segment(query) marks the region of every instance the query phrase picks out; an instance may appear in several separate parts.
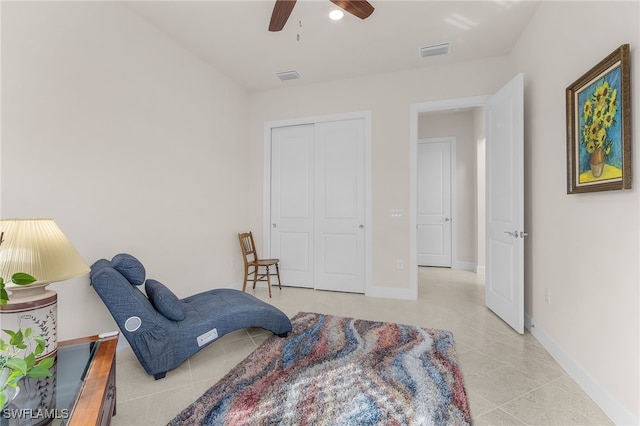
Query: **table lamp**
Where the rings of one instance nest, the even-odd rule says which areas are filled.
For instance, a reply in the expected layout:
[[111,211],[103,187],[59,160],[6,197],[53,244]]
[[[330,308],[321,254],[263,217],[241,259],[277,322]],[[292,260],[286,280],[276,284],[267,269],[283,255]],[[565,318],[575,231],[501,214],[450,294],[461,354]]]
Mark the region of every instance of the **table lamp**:
[[14,273],[21,272],[26,273],[36,278],[36,282],[26,285],[7,284],[6,289],[9,293],[9,300],[7,306],[0,306],[0,317],[3,329],[22,330],[29,327],[37,334],[43,337],[47,344],[42,357],[54,355],[57,350],[57,294],[53,291],[45,289],[47,285],[53,282],[62,281],[88,273],[90,269],[61,230],[52,219],[2,219],[0,223],[0,276],[9,281]]

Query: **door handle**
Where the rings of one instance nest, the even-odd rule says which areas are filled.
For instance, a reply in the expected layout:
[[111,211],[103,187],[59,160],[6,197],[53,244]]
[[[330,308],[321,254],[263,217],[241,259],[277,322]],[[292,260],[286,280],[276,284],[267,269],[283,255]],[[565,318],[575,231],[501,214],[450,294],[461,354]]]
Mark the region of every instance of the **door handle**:
[[504,231],[504,233],[509,234],[507,235],[511,236],[515,238],[518,238],[519,236],[518,231],[508,232],[510,231]]
[[445,222],[449,222],[451,219],[447,217],[445,218],[444,219]]
[[359,229],[364,229],[364,225],[362,224],[360,224],[359,227]]
[[272,225],[273,228],[277,228],[277,226],[274,222]]

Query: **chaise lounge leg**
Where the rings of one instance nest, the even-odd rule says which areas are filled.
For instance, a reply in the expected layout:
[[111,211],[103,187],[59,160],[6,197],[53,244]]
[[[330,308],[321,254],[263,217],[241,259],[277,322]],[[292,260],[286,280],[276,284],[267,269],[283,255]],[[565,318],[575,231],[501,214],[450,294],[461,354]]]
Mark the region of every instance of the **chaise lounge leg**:
[[153,375],[155,380],[158,380],[164,378],[166,376],[166,372],[161,372],[163,373],[158,373]]
[[278,337],[285,338],[287,337],[289,333],[280,333],[282,334],[277,334]]

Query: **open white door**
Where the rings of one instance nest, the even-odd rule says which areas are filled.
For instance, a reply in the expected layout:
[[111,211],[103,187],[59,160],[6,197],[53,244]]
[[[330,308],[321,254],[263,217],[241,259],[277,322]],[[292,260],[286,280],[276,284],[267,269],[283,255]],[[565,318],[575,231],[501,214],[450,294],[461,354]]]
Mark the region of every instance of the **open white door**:
[[524,333],[524,235],[524,169],[523,148],[524,134],[523,75],[519,74],[490,99],[486,105],[486,210],[487,228],[485,304],[489,308],[519,333]]

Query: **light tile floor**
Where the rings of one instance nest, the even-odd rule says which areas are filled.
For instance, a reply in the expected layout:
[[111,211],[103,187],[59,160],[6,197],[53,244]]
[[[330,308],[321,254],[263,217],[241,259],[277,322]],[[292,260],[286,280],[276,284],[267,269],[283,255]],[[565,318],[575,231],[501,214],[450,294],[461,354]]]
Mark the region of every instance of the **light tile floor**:
[[[475,425],[612,425],[611,421],[562,369],[531,334],[518,335],[484,306],[484,277],[470,272],[440,268],[419,268],[419,300],[412,301],[372,298],[355,294],[328,292],[286,287],[273,289],[273,298],[269,299],[265,287],[254,290],[256,296],[280,308],[290,317],[301,311],[320,313],[446,329],[453,333]],[[270,334],[260,329],[250,329],[230,333],[201,351],[175,370],[168,372],[166,378],[156,381],[141,368],[130,349],[123,349],[117,353],[117,414],[112,421],[112,426],[161,425],[168,422],[214,384],[265,340]]]

